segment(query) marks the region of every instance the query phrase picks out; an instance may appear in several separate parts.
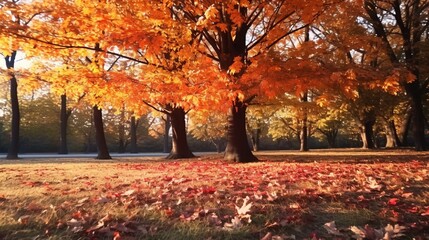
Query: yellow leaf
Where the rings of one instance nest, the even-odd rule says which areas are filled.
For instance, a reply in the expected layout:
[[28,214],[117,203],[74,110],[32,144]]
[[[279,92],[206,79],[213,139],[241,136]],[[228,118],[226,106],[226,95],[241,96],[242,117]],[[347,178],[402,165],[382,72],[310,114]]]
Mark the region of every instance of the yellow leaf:
[[234,75],[236,73],[240,72],[242,69],[244,65],[241,60],[242,58],[238,56],[239,57],[235,57],[233,63],[229,68],[228,72],[230,75]]

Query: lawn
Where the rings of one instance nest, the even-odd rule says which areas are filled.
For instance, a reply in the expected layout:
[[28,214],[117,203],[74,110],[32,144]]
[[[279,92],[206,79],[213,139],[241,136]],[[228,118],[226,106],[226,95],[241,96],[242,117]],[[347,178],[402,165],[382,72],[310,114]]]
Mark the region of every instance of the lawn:
[[409,151],[367,151],[343,150],[339,151],[312,151],[308,153],[288,152],[262,152],[257,155],[262,162],[246,164],[223,162],[221,155],[208,155],[198,158],[172,161],[152,158],[120,158],[109,161],[88,159],[30,159],[14,161],[0,160],[0,239],[208,239],[395,239],[429,239],[429,154]]

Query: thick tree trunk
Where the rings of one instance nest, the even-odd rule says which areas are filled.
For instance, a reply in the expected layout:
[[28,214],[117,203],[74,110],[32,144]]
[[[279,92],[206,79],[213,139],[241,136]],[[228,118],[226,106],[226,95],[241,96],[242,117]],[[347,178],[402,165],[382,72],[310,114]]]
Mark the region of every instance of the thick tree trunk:
[[130,152],[133,153],[138,153],[137,144],[137,124],[135,116],[133,116],[131,117],[130,126]]
[[94,106],[93,108],[93,112],[94,124],[96,132],[96,141],[98,154],[96,158],[99,159],[111,159],[108,149],[104,132],[104,129],[102,117],[102,110],[97,107],[99,106]]
[[385,147],[388,148],[394,148],[398,147],[396,130],[395,127],[394,121],[392,120],[391,120],[386,123],[386,143]]
[[413,137],[416,151],[423,151],[427,149],[425,137],[425,118],[423,110],[423,107],[419,82],[416,80],[411,83],[406,83],[406,90],[407,94],[411,97],[412,121],[412,125]]
[[[18,86],[17,81],[15,75],[13,75],[10,80],[10,90],[11,108],[12,112],[11,125],[11,129],[10,142],[8,150],[7,159],[18,159],[19,146],[20,136],[20,114],[18,96]],[[7,69],[13,69],[16,55],[17,51],[13,51],[11,55],[5,57]]]
[[169,132],[171,125],[171,118],[169,114],[166,114],[166,119],[164,119],[165,125],[164,123],[164,128],[163,145],[163,151],[164,153],[168,153],[171,150],[170,145],[170,141]]
[[173,136],[172,141],[172,147],[170,153],[167,157],[167,159],[171,159],[190,158],[195,157],[193,153],[190,151],[187,140],[186,127],[185,117],[186,113],[182,107],[173,107],[170,116]]
[[241,163],[259,161],[253,154],[249,146],[247,137],[246,128],[246,106],[243,102],[236,101],[229,110],[228,115],[227,145],[224,158],[227,160]]
[[65,94],[63,94],[62,96],[61,94],[61,99],[60,118],[60,145],[59,154],[68,154],[67,131],[68,125],[68,120],[71,114],[71,111],[67,109],[67,98]]
[[366,120],[361,126],[360,129],[361,133],[360,133],[363,146],[362,147],[362,148],[367,149],[371,149],[375,148],[375,146],[373,137],[373,126],[375,123],[375,121],[370,120]]

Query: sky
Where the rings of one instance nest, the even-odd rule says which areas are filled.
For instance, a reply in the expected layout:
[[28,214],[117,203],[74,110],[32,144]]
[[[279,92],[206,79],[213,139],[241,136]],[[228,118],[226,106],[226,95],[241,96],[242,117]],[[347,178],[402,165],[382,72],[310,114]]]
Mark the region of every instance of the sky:
[[[15,65],[15,67],[17,70],[27,68],[31,65],[31,61],[30,61],[27,59],[25,59],[25,54],[22,52],[18,51],[16,58]],[[0,68],[2,69],[6,69],[5,58],[3,55],[1,55],[0,60]]]

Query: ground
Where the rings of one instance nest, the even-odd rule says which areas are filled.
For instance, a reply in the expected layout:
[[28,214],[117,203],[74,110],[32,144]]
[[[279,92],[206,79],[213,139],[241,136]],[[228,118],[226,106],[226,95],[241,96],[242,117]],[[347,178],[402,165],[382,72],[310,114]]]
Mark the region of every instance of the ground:
[[77,159],[29,159],[14,161],[0,160],[0,239],[265,239],[405,239],[429,239],[429,154],[407,150],[364,151],[347,149],[348,150],[297,152],[261,152],[257,154],[261,161],[256,163],[238,164],[223,161],[221,155],[205,155],[199,158],[179,160],[165,160],[157,158],[119,158],[111,160]]

